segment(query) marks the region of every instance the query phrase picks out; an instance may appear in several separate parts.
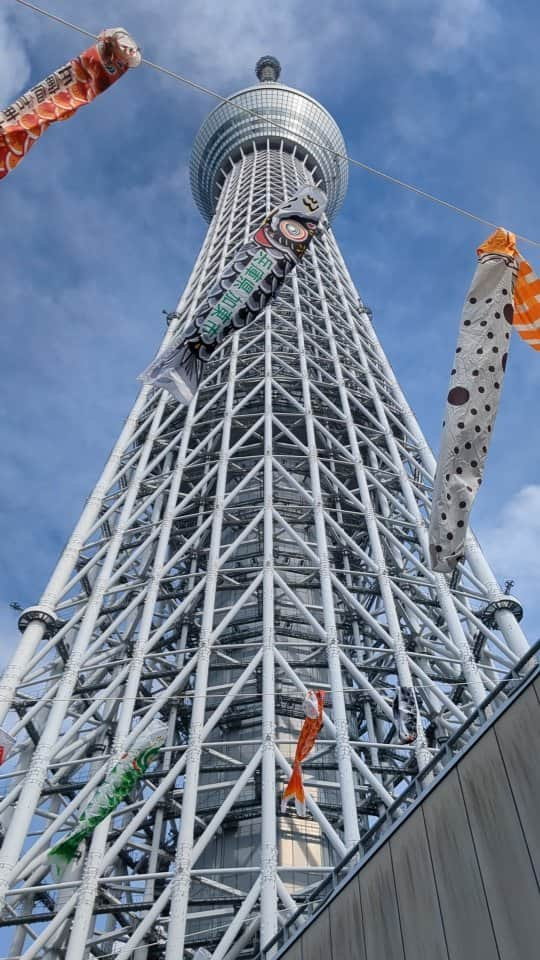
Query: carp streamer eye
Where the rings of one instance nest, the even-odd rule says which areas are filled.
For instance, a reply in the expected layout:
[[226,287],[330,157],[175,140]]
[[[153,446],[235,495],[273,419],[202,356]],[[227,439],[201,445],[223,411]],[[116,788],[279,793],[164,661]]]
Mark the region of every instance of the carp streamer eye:
[[279,225],[280,231],[287,240],[298,242],[302,242],[308,239],[309,234],[306,228],[296,220],[289,219],[282,221]]

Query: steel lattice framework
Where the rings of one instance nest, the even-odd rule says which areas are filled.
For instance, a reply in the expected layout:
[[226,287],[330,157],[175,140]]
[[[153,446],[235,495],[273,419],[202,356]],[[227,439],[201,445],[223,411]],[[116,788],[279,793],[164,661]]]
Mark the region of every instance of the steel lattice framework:
[[[22,638],[0,685],[2,723],[18,738],[15,754],[2,770],[0,893],[5,900],[4,923],[13,924],[12,957],[76,960],[111,957],[174,960],[205,946],[215,959],[252,956],[322,877],[346,853],[529,647],[518,624],[520,605],[502,592],[472,534],[465,559],[452,578],[430,571],[426,543],[434,459],[397,383],[328,226],[262,317],[219,349],[191,406],[180,408],[167,394],[143,388],[40,602],[21,615]],[[213,112],[197,141],[195,164],[214,163],[209,230],[186,291],[170,321],[166,342],[193,311],[232,253],[272,207],[305,183],[320,182],[335,203],[344,192],[342,167],[330,182],[315,148],[295,137],[264,129],[228,104]],[[169,736],[158,763],[116,813],[95,830],[90,846],[60,879],[51,868],[45,851],[67,831],[113,761],[133,739],[134,723],[165,719]],[[306,687],[327,690],[325,723],[316,749],[305,765],[309,815],[280,814],[279,796],[291,769]],[[397,683],[415,686],[424,730],[411,747],[397,743],[391,708]],[[288,97],[278,119],[284,124],[303,95],[274,82],[253,88],[257,107]],[[310,99],[309,136],[341,136],[324,109]],[[224,110],[229,141],[212,155],[204,136],[217,133]]]

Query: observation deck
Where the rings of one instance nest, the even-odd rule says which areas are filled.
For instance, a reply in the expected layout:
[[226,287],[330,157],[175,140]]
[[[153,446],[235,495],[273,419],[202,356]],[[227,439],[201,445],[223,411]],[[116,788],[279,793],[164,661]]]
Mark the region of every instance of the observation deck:
[[[311,162],[314,176],[328,196],[327,217],[331,220],[342,204],[348,184],[348,162],[341,158],[347,150],[339,127],[325,108],[313,98],[278,81],[280,69],[278,61],[271,57],[262,57],[257,66],[258,84],[235,93],[211,112],[202,125],[195,140],[190,161],[190,176],[192,193],[196,204],[205,219],[210,222],[216,209],[221,187],[233,163],[246,153],[269,142],[271,147],[279,148],[282,142],[284,149],[303,159],[307,156]],[[254,111],[260,118],[247,114],[245,110]]]

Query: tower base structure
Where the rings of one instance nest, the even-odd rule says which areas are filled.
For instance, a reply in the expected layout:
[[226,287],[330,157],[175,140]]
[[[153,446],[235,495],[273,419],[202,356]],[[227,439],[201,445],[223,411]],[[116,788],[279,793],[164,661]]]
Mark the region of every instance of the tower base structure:
[[[170,344],[237,249],[271,210],[305,184],[320,186],[330,198],[326,226],[264,314],[215,352],[197,395],[187,407],[144,386],[39,603],[21,615],[22,638],[0,685],[1,720],[18,742],[2,773],[0,883],[5,923],[13,929],[11,957],[177,960],[207,949],[215,960],[253,957],[334,869],[422,774],[445,743],[460,751],[455,735],[529,649],[518,621],[520,608],[501,591],[472,533],[453,577],[431,572],[426,538],[435,461],[392,372],[329,225],[344,196],[347,178],[343,139],[333,119],[315,100],[270,78],[268,63],[260,84],[242,91],[210,113],[195,141],[191,171],[193,194],[210,227],[185,292],[171,316],[163,346]],[[46,852],[69,831],[116,761],[156,717],[168,725],[159,760],[81,849],[77,858],[59,877]],[[324,726],[305,767],[307,818],[280,811],[280,795],[290,775],[306,691],[316,688],[326,691]],[[418,710],[417,738],[406,745],[397,736],[393,705],[399,688],[412,690]]]

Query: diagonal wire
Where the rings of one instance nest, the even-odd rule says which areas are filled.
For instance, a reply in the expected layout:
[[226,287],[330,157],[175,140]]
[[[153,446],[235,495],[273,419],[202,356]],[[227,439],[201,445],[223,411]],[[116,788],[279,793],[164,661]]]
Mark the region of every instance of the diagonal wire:
[[[301,139],[314,145],[333,157],[344,161],[369,173],[463,216],[496,229],[500,225],[451,202],[436,196],[399,178],[378,169],[345,153],[333,149],[303,134]],[[287,125],[255,111],[238,103],[234,97],[225,97],[213,90],[143,57],[142,63],[154,70],[217,100],[223,104],[230,104],[243,113],[288,133],[296,135]],[[83,28],[45,10],[26,0],[14,0],[19,4],[47,18],[95,40],[97,36]],[[540,242],[521,234],[515,233],[516,238],[526,243],[540,247]]]

